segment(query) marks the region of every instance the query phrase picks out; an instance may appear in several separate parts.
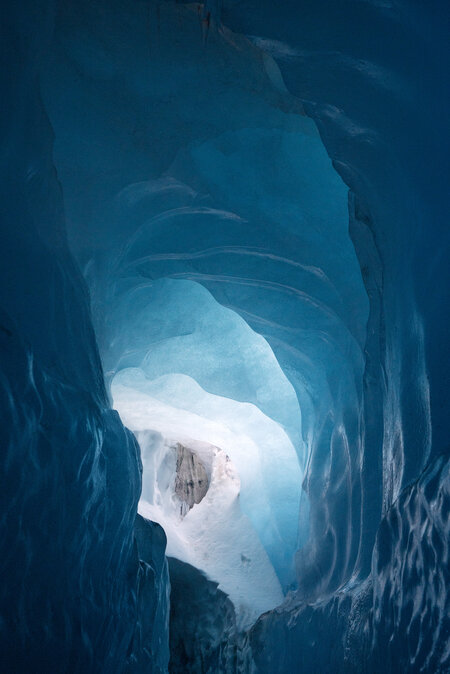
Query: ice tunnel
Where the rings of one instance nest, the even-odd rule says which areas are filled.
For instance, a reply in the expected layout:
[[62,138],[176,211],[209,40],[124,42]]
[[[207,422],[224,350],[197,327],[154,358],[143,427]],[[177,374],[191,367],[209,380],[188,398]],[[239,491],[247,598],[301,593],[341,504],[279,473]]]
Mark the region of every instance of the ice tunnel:
[[449,384],[448,146],[449,60],[445,2],[405,0],[286,0],[205,0],[204,4],[170,0],[26,0],[3,7],[2,36],[0,316],[1,506],[0,672],[139,674],[450,673],[448,388]]

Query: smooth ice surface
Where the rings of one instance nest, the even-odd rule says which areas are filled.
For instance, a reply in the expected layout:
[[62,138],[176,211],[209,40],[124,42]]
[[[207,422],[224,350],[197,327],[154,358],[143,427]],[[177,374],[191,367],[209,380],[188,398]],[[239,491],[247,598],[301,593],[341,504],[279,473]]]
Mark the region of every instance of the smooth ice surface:
[[[202,285],[192,281],[168,278],[156,280],[149,284],[139,285],[126,294],[111,312],[109,320],[117,332],[108,357],[110,363],[116,354],[115,370],[119,371],[131,366],[139,367],[149,381],[173,373],[184,374],[195,380],[205,391],[230,399],[230,405],[235,401],[251,403],[286,429],[295,444],[300,463],[305,463],[305,450],[301,437],[301,414],[294,388],[285,375],[267,341],[257,333],[235,312],[220,305]],[[181,391],[183,377],[174,388],[174,406],[190,409],[189,393]],[[167,402],[172,392],[163,387],[160,397]]]

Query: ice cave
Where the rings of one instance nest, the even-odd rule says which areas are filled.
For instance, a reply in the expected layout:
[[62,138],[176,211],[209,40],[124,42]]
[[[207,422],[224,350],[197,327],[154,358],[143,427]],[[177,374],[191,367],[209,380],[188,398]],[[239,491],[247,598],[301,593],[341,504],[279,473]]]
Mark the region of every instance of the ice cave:
[[1,17],[0,431],[2,454],[0,474],[0,674],[450,674],[450,464],[449,459],[450,317],[449,140],[450,70],[448,1],[440,0],[206,0],[24,0],[3,3]]

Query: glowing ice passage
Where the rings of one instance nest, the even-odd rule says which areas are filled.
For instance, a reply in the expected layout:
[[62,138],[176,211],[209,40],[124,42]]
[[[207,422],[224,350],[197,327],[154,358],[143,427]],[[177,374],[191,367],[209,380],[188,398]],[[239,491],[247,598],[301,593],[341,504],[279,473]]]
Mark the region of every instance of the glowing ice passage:
[[[335,548],[348,549],[354,533],[339,515],[311,538],[310,499],[319,505],[328,487],[330,469],[345,483],[345,472],[352,471],[348,445],[360,443],[355,411],[360,410],[368,300],[354,248],[348,236],[348,190],[334,170],[313,123],[305,117],[300,102],[288,94],[274,59],[244,38],[223,29],[209,35],[206,62],[196,11],[170,4],[159,7],[159,44],[150,55],[144,5],[127,12],[128,27],[116,13],[106,15],[110,26],[102,38],[89,30],[82,39],[68,24],[71,36],[63,39],[44,79],[45,101],[56,133],[55,156],[70,215],[69,237],[74,251],[84,265],[93,298],[95,328],[114,403],[127,426],[135,431],[154,430],[191,448],[198,439],[216,446],[230,457],[240,481],[238,512],[248,518],[262,552],[238,555],[237,537],[225,536],[230,548],[224,558],[205,561],[191,555],[193,542],[185,534],[185,553],[180,553],[179,530],[169,525],[164,507],[159,514],[142,506],[140,510],[165,526],[169,552],[203,570],[234,599],[239,568],[253,588],[247,588],[255,606],[245,608],[254,617],[280,602],[282,593],[308,576],[302,567],[317,539],[334,529],[334,542],[326,554],[336,558]],[[87,61],[82,44],[88,39],[93,55],[103,48],[124,70],[128,99],[120,114],[120,123],[103,115],[116,85],[106,73],[97,73],[99,58]],[[304,473],[314,456],[324,450],[333,460],[320,460],[314,490],[302,490]],[[82,116],[73,112],[83,107],[102,131],[91,146]],[[179,19],[185,59],[174,59],[173,22]],[[74,67],[77,73],[69,102],[65,82]],[[206,503],[196,505],[183,521],[183,531]],[[170,93],[170,109],[156,119],[151,112],[165,105]],[[133,32],[134,50],[126,56],[121,51]],[[137,125],[149,143],[135,142]],[[256,573],[248,558],[266,568]],[[239,605],[246,603],[239,579]],[[345,574],[349,569],[337,568],[328,573]],[[143,486],[149,480],[144,460]],[[216,542],[223,529],[217,521]],[[119,132],[121,152],[115,153]]]
[[[333,568],[336,550],[353,548],[353,558],[326,573],[346,575],[359,547],[347,522],[338,515],[334,523],[318,518],[319,531],[311,538],[310,501],[321,504],[328,488],[330,470],[339,473],[343,484],[352,470],[349,444],[357,446],[368,300],[354,248],[348,236],[348,190],[334,170],[313,123],[304,116],[301,103],[287,92],[274,59],[242,37],[223,29],[208,36],[208,60],[203,58],[205,45],[198,37],[199,19],[193,8],[168,4],[158,7],[158,39],[150,56],[144,4],[127,13],[127,28],[118,14],[108,13],[109,28],[101,38],[89,30],[82,38],[70,27],[71,37],[63,39],[44,79],[45,100],[55,131],[56,160],[70,215],[69,237],[74,251],[85,268],[93,299],[94,320],[106,376],[113,384],[114,404],[132,430],[156,430],[173,441],[183,439],[190,448],[197,439],[219,446],[231,459],[240,478],[239,509],[249,519],[285,591],[306,579],[310,547],[333,529],[333,543],[322,548]],[[81,44],[88,40],[94,53],[103,48],[124,70],[128,98],[120,113],[120,124],[103,114],[116,86],[104,72],[93,90],[90,81],[99,78],[97,58],[87,61]],[[149,388],[142,376],[151,381],[162,375],[188,374],[210,396],[193,408],[193,390],[181,393],[161,379],[152,386],[150,397],[166,404],[138,420],[128,401],[139,392],[141,410]],[[320,459],[314,490],[302,489],[305,469],[320,451],[330,455],[332,462]],[[81,115],[73,112],[82,108],[94,115],[92,122],[102,130],[92,147]],[[197,561],[196,565],[233,596],[220,568]],[[176,60],[171,34],[178,19],[185,58]],[[280,589],[259,600],[251,615],[278,604]],[[228,411],[233,423],[224,418],[224,398],[248,404]],[[200,416],[196,431],[185,415],[181,424],[179,408]],[[235,439],[209,426],[209,438],[203,418],[226,427]],[[65,82],[75,66],[77,72],[69,103]],[[122,51],[132,30],[134,50],[125,57]],[[239,560],[238,566],[256,583],[256,576]],[[173,550],[172,528],[167,525],[169,551]],[[183,524],[184,528],[200,507],[195,506]],[[132,383],[130,368],[139,368]],[[128,395],[123,390],[126,368]],[[121,153],[115,154],[120,134]],[[233,578],[237,571],[226,564]]]
[[1,509],[0,516],[0,671],[11,672],[240,674],[450,672],[448,543],[449,539],[448,382],[449,231],[446,225],[448,92],[441,72],[448,59],[443,2],[294,0],[208,0],[203,4],[166,0],[26,0],[5,5],[2,19],[2,100],[0,318]]
[[[140,289],[141,302],[135,302],[133,319],[122,323],[128,329],[122,337],[128,347],[120,362],[140,366],[121,369],[113,380],[111,390],[115,407],[128,428],[136,431],[143,455],[143,486],[140,513],[164,526],[168,539],[167,553],[206,571],[232,599],[238,612],[253,618],[282,601],[280,582],[286,587],[294,583],[293,557],[298,544],[298,524],[304,448],[296,428],[290,431],[297,440],[299,456],[281,422],[299,425],[300,413],[294,390],[282,372],[269,345],[232,311],[217,304],[206,290],[193,281],[161,280]],[[174,492],[176,456],[173,449],[179,442],[207,463],[210,483],[207,498],[191,512],[180,517],[178,500]],[[130,298],[124,305],[129,313]],[[220,467],[225,460],[227,471]],[[308,511],[305,499],[302,508]],[[114,317],[120,321],[120,311]]]

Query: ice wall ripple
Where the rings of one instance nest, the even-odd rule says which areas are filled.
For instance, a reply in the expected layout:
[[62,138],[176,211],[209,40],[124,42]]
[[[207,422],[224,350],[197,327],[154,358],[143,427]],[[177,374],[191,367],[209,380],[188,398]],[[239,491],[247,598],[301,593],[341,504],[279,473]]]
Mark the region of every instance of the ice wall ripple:
[[[154,572],[148,563],[141,568],[133,534],[141,482],[139,449],[133,435],[123,427],[117,413],[109,408],[99,356],[91,323],[85,284],[67,247],[60,189],[52,161],[52,133],[39,96],[38,71],[51,38],[54,5],[44,1],[38,5],[28,2],[3,7],[1,37],[2,62],[9,64],[0,73],[2,138],[0,194],[1,211],[0,280],[0,440],[3,455],[0,470],[0,669],[5,672],[84,672],[123,672],[141,628],[137,596],[140,586],[147,586],[147,603],[162,613],[167,605],[168,573],[157,575],[157,556],[164,560],[164,541],[154,546],[155,583],[148,583],[143,576]],[[161,642],[155,654],[155,671],[165,671],[168,659],[166,626],[161,620]]]
[[[203,274],[219,302],[231,302],[270,340],[278,359],[297,390],[305,419],[305,440],[311,450],[305,487],[316,500],[311,521],[314,534],[299,563],[304,592],[319,597],[345,584],[348,594],[333,600],[335,606],[355,606],[351,647],[366,662],[358,649],[360,610],[370,594],[365,585],[360,603],[349,599],[351,586],[368,575],[377,527],[383,515],[389,518],[405,489],[417,480],[429,459],[448,451],[449,326],[444,308],[449,305],[447,190],[448,165],[447,128],[448,91],[442,74],[448,60],[445,3],[330,1],[300,3],[290,0],[279,6],[269,0],[211,1],[197,14],[181,3],[145,3],[146,9],[123,20],[124,4],[119,2],[99,21],[86,2],[61,10],[56,62],[47,74],[46,98],[57,133],[57,158],[71,219],[71,240],[80,262],[87,263],[103,355],[116,337],[103,312],[106,302],[166,273]],[[332,307],[363,352],[355,370],[341,359],[342,346],[325,330],[306,335],[301,325],[287,321],[280,305],[272,314],[261,310],[260,295],[237,284],[214,283],[207,259],[196,254],[217,244],[212,240],[220,219],[212,217],[192,260],[182,250],[166,249],[167,260],[152,258],[153,250],[140,251],[141,267],[129,267],[119,281],[116,274],[120,249],[144,223],[151,231],[151,220],[173,210],[188,205],[203,215],[205,207],[239,216],[243,233],[255,222],[266,242],[221,241],[227,252],[217,258],[229,277],[252,278],[252,274],[240,272],[229,245],[264,249],[278,230],[299,254],[298,263],[321,268],[343,300]],[[303,108],[315,119],[334,166],[350,188],[351,233],[370,303],[367,331],[361,329],[361,304],[352,301],[355,283],[338,282],[349,278],[349,257],[333,254],[343,243],[328,237],[326,199],[314,217],[289,194],[290,187],[304,207],[323,185],[315,180],[325,164],[311,161],[309,183],[296,169],[298,157],[313,157],[314,130],[298,117]],[[273,60],[243,39],[242,34],[257,36],[257,44],[272,51],[288,90],[303,100],[303,106],[279,86],[268,87]],[[408,636],[400,627],[396,632],[407,645],[416,634],[430,646],[436,625],[424,619],[415,623]],[[381,615],[398,608],[402,587],[386,579],[378,592],[388,599]],[[281,182],[275,170],[268,174],[274,190],[263,178],[271,158],[283,156]],[[322,611],[313,606],[305,612],[304,631],[309,620],[319,630]],[[168,181],[178,181],[177,195],[155,183],[165,171]],[[337,182],[329,202],[346,218]],[[344,626],[333,620],[322,633],[322,643]],[[420,578],[407,571],[411,589],[425,582],[427,560]],[[407,665],[399,638],[390,659]],[[433,660],[433,645],[429,665],[417,654],[416,667],[448,667]],[[283,653],[287,663],[297,656],[294,640]],[[104,67],[105,57],[116,64],[116,82]],[[309,222],[315,241],[297,235]],[[239,35],[218,28],[221,8],[223,21]],[[293,259],[292,250],[280,250],[276,257]],[[379,654],[386,638],[377,625]],[[286,630],[287,613],[279,613],[279,627]],[[119,209],[117,196],[125,187],[127,196]],[[124,82],[124,96],[117,97],[117,81]],[[414,517],[402,521],[406,531],[414,525]],[[317,369],[323,362],[332,363],[331,371]],[[179,225],[173,229],[178,239],[185,234]],[[403,547],[393,543],[397,555],[405,554]],[[328,260],[313,255],[325,249]],[[395,562],[386,562],[386,578]],[[419,543],[426,560],[427,542]],[[242,256],[253,273],[249,256]],[[317,641],[310,632],[308,646]],[[73,86],[68,100],[67,81]],[[150,200],[159,191],[157,205]],[[170,39],[177,25],[177,40]]]
[[347,673],[373,673],[394,674],[400,671],[425,674],[446,674],[450,669],[450,655],[448,647],[449,621],[449,531],[450,486],[448,458],[441,456],[429,465],[415,484],[403,490],[380,524],[373,555],[371,576],[361,585],[351,585],[331,598],[309,604],[300,603],[294,596],[287,600],[284,606],[261,617],[250,634],[256,671],[278,674],[302,670],[312,674],[327,671]]

